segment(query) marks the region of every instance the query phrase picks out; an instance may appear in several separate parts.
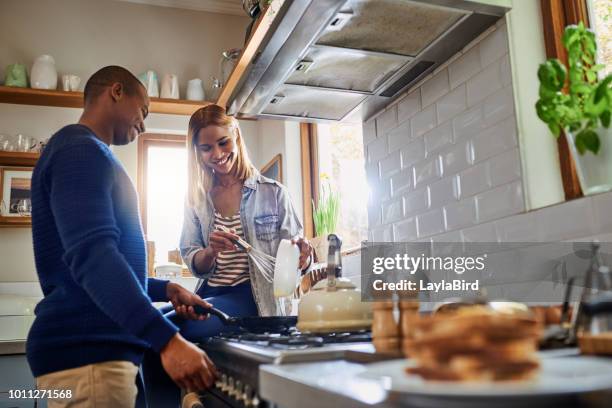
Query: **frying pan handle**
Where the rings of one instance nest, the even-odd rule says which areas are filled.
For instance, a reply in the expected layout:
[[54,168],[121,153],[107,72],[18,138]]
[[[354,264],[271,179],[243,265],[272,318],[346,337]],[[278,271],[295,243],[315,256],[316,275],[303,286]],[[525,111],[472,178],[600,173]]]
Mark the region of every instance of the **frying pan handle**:
[[210,314],[216,316],[225,324],[227,324],[231,322],[231,317],[222,311],[214,307],[208,308],[199,305],[195,305],[194,308],[195,313],[200,314]]

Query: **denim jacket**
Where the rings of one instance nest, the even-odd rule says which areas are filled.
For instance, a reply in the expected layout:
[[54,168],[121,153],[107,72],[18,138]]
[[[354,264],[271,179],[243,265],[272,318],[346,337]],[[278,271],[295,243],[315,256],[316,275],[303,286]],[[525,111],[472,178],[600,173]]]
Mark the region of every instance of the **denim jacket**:
[[[288,192],[285,186],[271,179],[257,174],[244,181],[240,206],[240,217],[245,239],[255,248],[275,257],[281,239],[290,239],[303,234],[303,229],[293,206]],[[215,272],[215,266],[210,270],[203,273],[196,271],[193,263],[195,253],[208,246],[208,238],[214,227],[214,207],[211,197],[207,195],[208,204],[207,208],[192,208],[187,205],[185,209],[184,220],[180,243],[180,250],[184,261],[194,276],[201,278],[198,287]],[[277,304],[273,295],[273,284],[266,281],[249,258],[249,271],[253,295],[260,316],[272,316],[277,315]]]

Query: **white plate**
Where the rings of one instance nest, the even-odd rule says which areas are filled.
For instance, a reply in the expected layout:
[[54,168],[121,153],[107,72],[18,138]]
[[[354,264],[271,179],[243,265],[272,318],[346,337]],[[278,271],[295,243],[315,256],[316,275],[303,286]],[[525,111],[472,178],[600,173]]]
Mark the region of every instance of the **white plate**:
[[419,376],[405,373],[405,368],[415,363],[409,360],[394,360],[366,365],[366,370],[357,375],[362,378],[379,381],[385,389],[394,392],[431,397],[450,397],[485,398],[549,396],[557,396],[605,390],[612,390],[612,359],[589,357],[552,357],[541,360],[541,370],[539,375],[535,380],[509,383],[466,383],[426,381]]

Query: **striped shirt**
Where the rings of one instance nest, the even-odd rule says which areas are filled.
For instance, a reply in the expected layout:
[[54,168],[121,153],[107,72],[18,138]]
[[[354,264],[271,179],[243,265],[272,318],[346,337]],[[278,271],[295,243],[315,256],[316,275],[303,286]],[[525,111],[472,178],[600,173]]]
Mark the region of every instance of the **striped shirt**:
[[[216,268],[214,274],[208,279],[208,286],[235,286],[250,280],[249,273],[248,254],[240,249],[236,251],[229,251],[221,252],[217,255],[216,262]],[[223,226],[229,229],[234,229],[237,235],[244,239],[244,234],[240,219],[240,213],[228,217],[224,217],[215,211],[214,227]]]

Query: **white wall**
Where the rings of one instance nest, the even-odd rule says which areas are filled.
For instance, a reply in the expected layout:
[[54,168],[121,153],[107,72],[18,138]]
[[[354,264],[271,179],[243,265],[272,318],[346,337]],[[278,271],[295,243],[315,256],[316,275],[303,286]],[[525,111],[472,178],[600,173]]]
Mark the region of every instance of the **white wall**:
[[260,120],[258,123],[259,147],[259,161],[255,162],[257,167],[260,169],[269,162],[272,158],[278,154],[282,154],[282,161],[283,183],[288,189],[295,209],[301,221],[303,221],[303,191],[301,175],[301,156],[300,135],[299,122],[272,120]]
[[223,50],[243,46],[245,29],[249,22],[247,17],[235,16],[111,1],[87,0],[3,0],[1,5],[0,20],[0,80],[4,79],[4,67],[10,63],[21,62],[30,67],[37,55],[48,54],[54,56],[59,73],[75,73],[83,79],[81,86],[92,73],[104,66],[114,64],[122,65],[137,74],[153,68],[161,76],[165,73],[174,73],[179,76],[181,95],[185,95],[185,87],[188,79],[201,77],[209,90],[211,76],[218,76],[218,64]]
[[512,10],[507,14],[510,57],[513,79],[513,89],[516,101],[516,111],[518,135],[522,161],[524,190],[527,209],[534,209],[564,201],[565,199],[560,170],[557,142],[546,126],[537,116],[535,106],[538,96],[539,82],[537,78],[537,67],[546,59],[540,2],[535,1],[514,1]]

